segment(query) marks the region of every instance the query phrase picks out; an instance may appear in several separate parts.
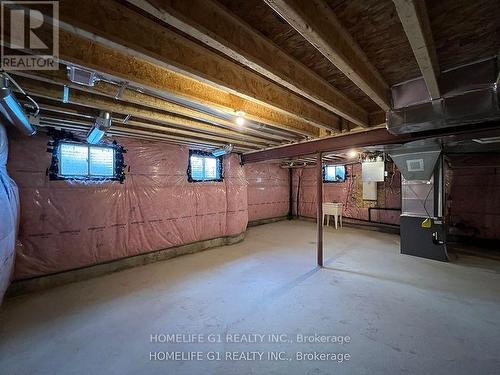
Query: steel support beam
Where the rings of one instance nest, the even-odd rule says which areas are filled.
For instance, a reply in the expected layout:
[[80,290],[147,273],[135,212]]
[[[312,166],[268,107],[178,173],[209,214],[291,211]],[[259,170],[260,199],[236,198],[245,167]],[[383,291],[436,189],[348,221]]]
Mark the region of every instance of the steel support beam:
[[300,156],[312,155],[321,152],[333,151],[372,145],[380,145],[404,142],[411,139],[411,135],[400,135],[396,136],[391,134],[384,128],[381,128],[372,130],[354,133],[347,133],[343,135],[321,138],[317,140],[297,143],[280,147],[272,148],[260,151],[244,154],[242,159],[244,163],[249,163],[277,159]]
[[370,146],[378,146],[403,143],[423,139],[437,137],[448,137],[452,136],[454,141],[467,139],[495,137],[500,135],[500,121],[495,121],[479,124],[473,124],[456,127],[450,127],[417,133],[393,135],[384,128],[380,128],[366,131],[322,138],[310,141],[275,147],[243,154],[242,159],[243,164],[276,159],[289,158],[316,154],[320,152],[331,152]]

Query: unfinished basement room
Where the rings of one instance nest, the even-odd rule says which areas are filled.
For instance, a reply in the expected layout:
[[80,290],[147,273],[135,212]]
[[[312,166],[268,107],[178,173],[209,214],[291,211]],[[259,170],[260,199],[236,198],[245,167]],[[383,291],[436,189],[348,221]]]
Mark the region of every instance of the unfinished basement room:
[[1,1],[0,140],[0,375],[206,375],[237,374],[500,375],[500,0],[87,0],[31,1]]

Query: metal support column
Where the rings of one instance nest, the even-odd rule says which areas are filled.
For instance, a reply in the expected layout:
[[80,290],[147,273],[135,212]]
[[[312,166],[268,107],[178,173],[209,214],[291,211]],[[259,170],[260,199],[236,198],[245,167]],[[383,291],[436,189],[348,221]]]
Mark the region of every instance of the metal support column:
[[323,267],[323,216],[322,207],[323,177],[322,158],[322,154],[320,151],[317,155],[317,163],[316,167],[317,175],[317,263],[319,267]]
[[289,205],[288,220],[292,220],[293,218],[293,172],[292,168],[289,168]]

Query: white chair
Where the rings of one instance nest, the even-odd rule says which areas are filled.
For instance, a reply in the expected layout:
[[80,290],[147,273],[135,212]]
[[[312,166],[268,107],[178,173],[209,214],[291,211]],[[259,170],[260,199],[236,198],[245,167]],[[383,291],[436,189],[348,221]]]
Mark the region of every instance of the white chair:
[[324,220],[326,215],[327,220],[327,224],[325,225],[329,226],[330,216],[330,215],[334,216],[334,221],[336,230],[338,228],[337,224],[339,223],[341,228],[342,226],[343,203],[323,203],[322,208],[323,206],[323,212],[322,223],[324,226]]

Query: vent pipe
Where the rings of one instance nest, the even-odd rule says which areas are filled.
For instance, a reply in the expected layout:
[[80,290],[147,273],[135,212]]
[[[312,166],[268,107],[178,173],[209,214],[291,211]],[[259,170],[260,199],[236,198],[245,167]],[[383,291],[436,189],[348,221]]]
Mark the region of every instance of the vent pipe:
[[[6,123],[9,123],[17,128],[25,134],[31,136],[36,133],[36,129],[30,123],[27,116],[18,100],[15,97],[9,84],[10,79],[4,72],[0,77],[0,115]],[[18,87],[23,94],[32,101],[34,101],[26,95],[22,89]]]
[[90,144],[98,144],[105,134],[111,127],[112,122],[111,118],[111,114],[109,112],[101,111],[99,115],[96,119],[94,125],[87,135],[87,142]]
[[233,149],[233,145],[231,144],[229,144],[221,148],[212,151],[212,155],[215,157],[223,156],[223,155],[231,153]]

